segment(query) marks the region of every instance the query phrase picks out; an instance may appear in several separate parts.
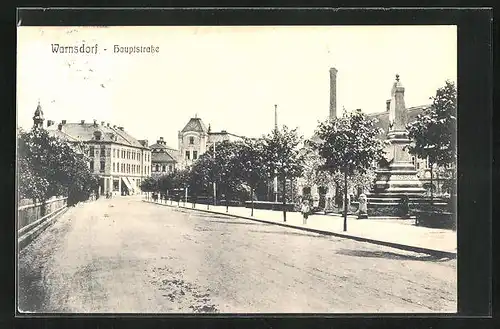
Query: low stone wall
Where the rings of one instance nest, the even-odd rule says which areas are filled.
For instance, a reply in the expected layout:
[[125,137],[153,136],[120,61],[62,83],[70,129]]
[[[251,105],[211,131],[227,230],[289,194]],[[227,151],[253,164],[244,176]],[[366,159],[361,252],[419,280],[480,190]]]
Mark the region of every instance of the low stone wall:
[[66,206],[67,202],[67,197],[53,197],[45,202],[43,208],[41,203],[32,204],[34,203],[31,200],[25,199],[19,201],[18,214],[18,231],[25,227],[35,222],[43,217],[48,215]]

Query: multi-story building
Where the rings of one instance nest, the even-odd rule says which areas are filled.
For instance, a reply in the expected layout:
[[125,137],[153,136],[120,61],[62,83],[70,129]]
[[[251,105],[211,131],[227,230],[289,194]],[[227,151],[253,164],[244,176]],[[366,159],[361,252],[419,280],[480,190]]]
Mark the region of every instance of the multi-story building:
[[151,170],[152,176],[159,176],[173,172],[178,169],[179,157],[179,151],[167,146],[162,136],[155,144],[150,146],[151,152]]
[[159,176],[179,169],[183,169],[190,166],[203,154],[211,148],[216,147],[217,143],[225,141],[233,141],[245,139],[244,137],[222,130],[219,132],[212,132],[209,124],[208,129],[202,120],[196,116],[191,118],[182,130],[178,132],[178,150],[174,149],[166,145],[162,136],[156,143],[150,146],[152,153],[152,172],[154,176]]
[[87,155],[89,158],[89,167],[92,173],[99,178],[100,188],[100,193],[105,194],[111,192],[116,195],[133,194],[140,192],[140,185],[143,179],[151,175],[151,151],[147,144],[147,140],[138,140],[133,137],[121,127],[113,126],[108,123],[102,122],[100,124],[95,120],[89,123],[82,120],[78,123],[69,123],[64,119],[56,126],[53,121],[48,120],[47,125],[47,129],[51,134],[72,142],[83,142],[86,146]]

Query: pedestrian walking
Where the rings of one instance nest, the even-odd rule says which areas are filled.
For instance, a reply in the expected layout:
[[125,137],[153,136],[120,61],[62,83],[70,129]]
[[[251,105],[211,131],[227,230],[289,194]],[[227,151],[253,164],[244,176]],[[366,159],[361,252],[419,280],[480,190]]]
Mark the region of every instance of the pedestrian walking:
[[303,224],[307,224],[307,220],[309,215],[310,209],[309,202],[307,200],[303,200],[303,202],[301,208],[301,212],[303,216]]

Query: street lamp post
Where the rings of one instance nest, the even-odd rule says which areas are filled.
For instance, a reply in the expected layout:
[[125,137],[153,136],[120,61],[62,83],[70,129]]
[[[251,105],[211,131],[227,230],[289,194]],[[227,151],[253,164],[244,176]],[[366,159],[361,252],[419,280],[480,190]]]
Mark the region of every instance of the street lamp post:
[[[214,206],[216,206],[216,183],[214,180],[213,185],[213,198]],[[215,160],[216,143],[214,140],[213,147],[213,156]]]

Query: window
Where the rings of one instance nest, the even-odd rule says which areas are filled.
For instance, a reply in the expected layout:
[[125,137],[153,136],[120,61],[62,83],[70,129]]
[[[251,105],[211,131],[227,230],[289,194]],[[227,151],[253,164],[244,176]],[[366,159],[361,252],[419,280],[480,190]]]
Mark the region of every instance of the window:
[[172,172],[173,170],[173,169],[172,165],[169,165],[169,172]]
[[166,171],[166,167],[164,164],[162,167],[162,171],[165,172]]
[[155,171],[158,172],[160,171],[159,166],[157,163],[156,166]]
[[94,170],[94,161],[90,161],[90,171],[93,172]]
[[197,155],[197,151],[193,151],[193,160],[196,160],[198,156]]
[[106,162],[102,161],[100,163],[100,171],[103,172],[105,171],[105,163]]
[[113,162],[112,168],[113,166],[113,172],[115,172],[115,163]]
[[89,151],[91,157],[95,156],[94,155],[94,147],[92,146],[90,146]]
[[101,152],[100,150],[101,157],[105,157],[106,152],[105,151],[105,146],[101,146]]
[[116,157],[116,149],[113,149],[113,157]]
[[190,152],[188,151],[186,151],[185,155],[186,159],[188,159],[189,161],[190,157]]
[[189,144],[192,145],[194,144],[194,137],[189,137]]

